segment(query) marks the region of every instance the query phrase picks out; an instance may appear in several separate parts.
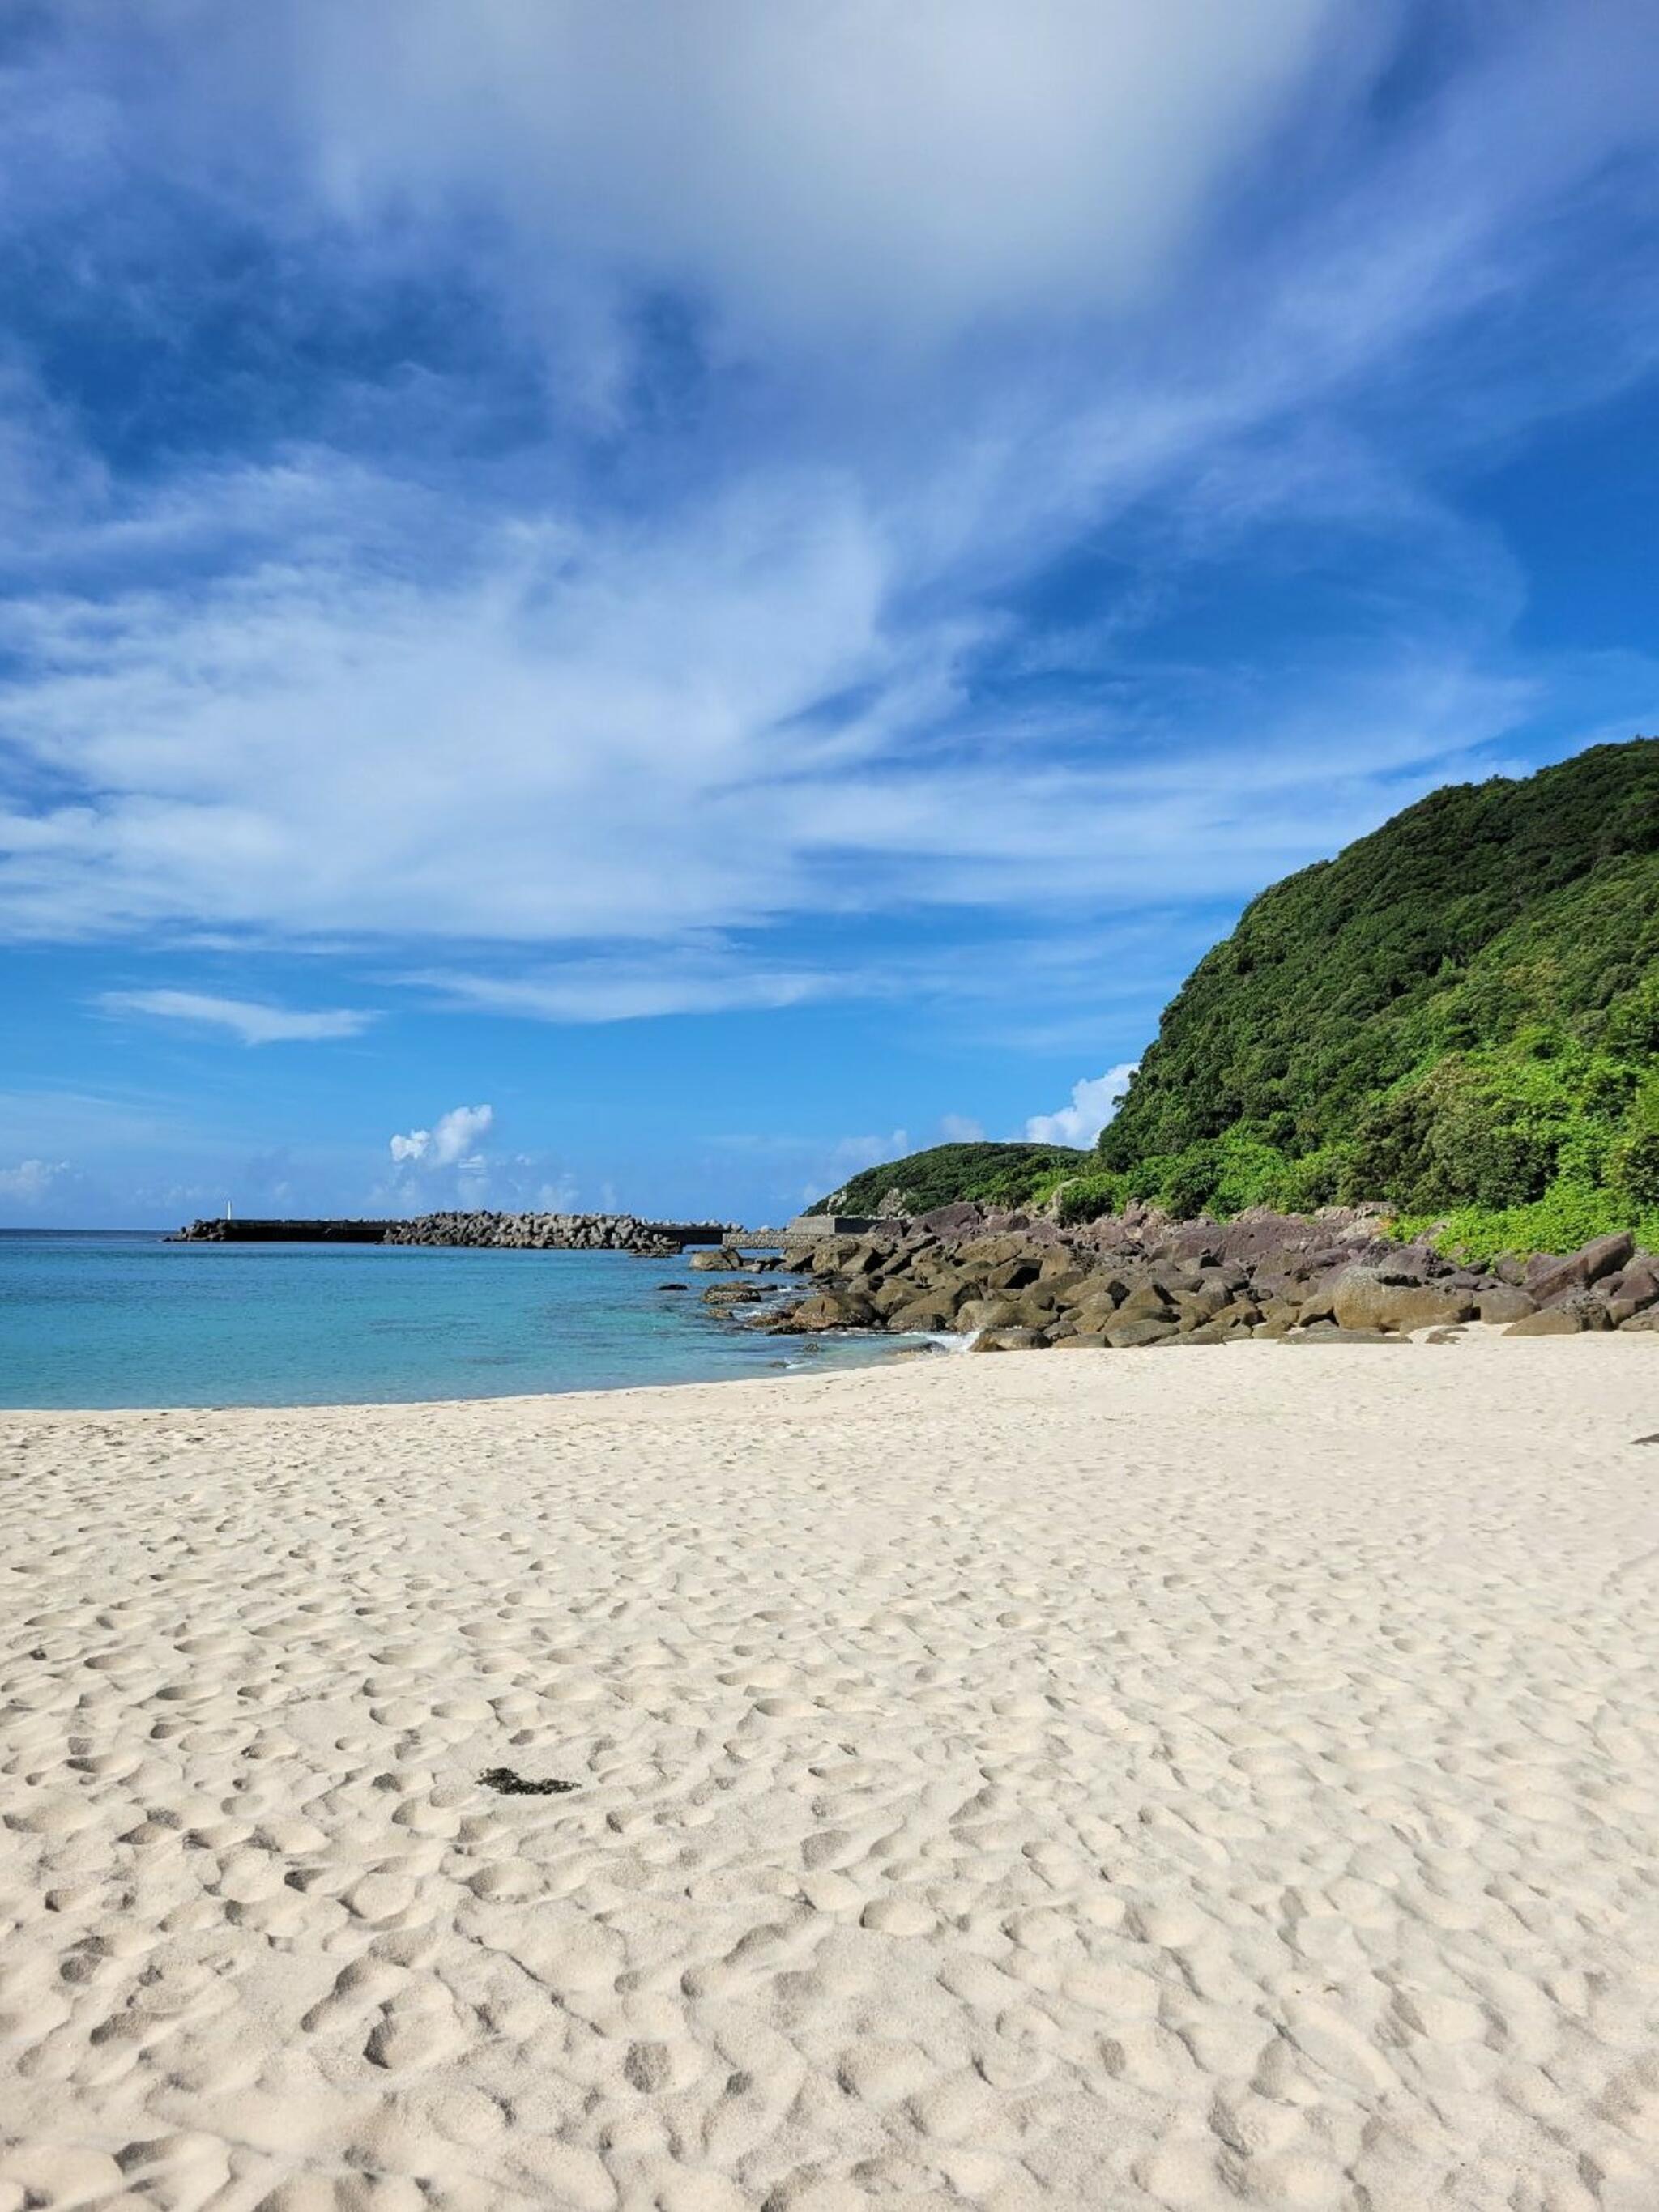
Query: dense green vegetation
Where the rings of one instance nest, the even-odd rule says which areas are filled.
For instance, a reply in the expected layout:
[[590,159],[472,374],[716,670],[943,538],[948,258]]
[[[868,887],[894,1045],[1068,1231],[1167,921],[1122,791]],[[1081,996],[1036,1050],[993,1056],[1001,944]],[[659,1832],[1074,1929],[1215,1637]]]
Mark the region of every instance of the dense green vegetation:
[[[1276,884],[1250,904],[1232,934],[1204,957],[1169,1007],[1120,1110],[1082,1174],[1040,1176],[1063,1219],[1079,1219],[1145,1199],[1182,1216],[1266,1204],[1289,1210],[1376,1198],[1397,1209],[1404,1230],[1446,1222],[1442,1241],[1483,1259],[1500,1249],[1565,1249],[1607,1228],[1627,1225],[1659,1245],[1659,739],[1598,747],[1532,777],[1441,789],[1339,855]],[[860,1182],[889,1189],[897,1170],[876,1169]],[[928,1175],[929,1190],[945,1195],[944,1170]],[[945,1160],[951,1146],[901,1164]]]
[[1498,780],[1438,791],[1338,856],[1275,884],[1249,906],[1231,936],[1206,955],[1169,1008],[1120,1113],[1101,1138],[1093,1203],[1148,1196],[1182,1212],[1262,1203],[1293,1207],[1378,1197],[1413,1225],[1451,1216],[1450,1238],[1475,1250],[1565,1245],[1612,1225],[1659,1225],[1659,740],[1599,747],[1522,781]]
[[1091,1164],[1091,1154],[1066,1147],[1024,1143],[948,1143],[862,1172],[811,1210],[860,1216],[878,1214],[896,1193],[896,1203],[907,1212],[918,1213],[964,1199],[1007,1207],[1024,1205],[1065,1176],[1074,1176]]

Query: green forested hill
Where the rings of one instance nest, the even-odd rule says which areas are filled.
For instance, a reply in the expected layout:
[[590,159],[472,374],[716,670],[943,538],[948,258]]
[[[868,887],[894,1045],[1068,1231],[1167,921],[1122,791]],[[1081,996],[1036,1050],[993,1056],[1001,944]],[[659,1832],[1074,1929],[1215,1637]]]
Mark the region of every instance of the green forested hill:
[[1411,1215],[1458,1212],[1464,1241],[1555,1242],[1659,1208],[1659,739],[1599,747],[1527,779],[1439,790],[1338,856],[1271,886],[1198,966],[1167,1011],[1119,1114],[1100,1139],[1101,1196],[1153,1195],[1179,1211],[1381,1198]]
[[1073,1218],[1148,1198],[1182,1214],[1381,1198],[1407,1218],[1453,1217],[1449,1237],[1472,1251],[1568,1245],[1613,1224],[1659,1238],[1659,739],[1597,747],[1534,776],[1439,790],[1337,856],[1274,884],[1249,906],[1234,933],[1203,958],[1176,998],[1085,1176],[1067,1183],[1059,1204]]
[[1065,1147],[1020,1142],[975,1142],[943,1145],[861,1172],[814,1209],[856,1216],[877,1214],[896,1192],[898,1202],[907,1212],[920,1213],[942,1205],[970,1199],[991,1206],[1014,1206],[1024,1203],[1035,1189],[1087,1171],[1095,1164],[1090,1153]]

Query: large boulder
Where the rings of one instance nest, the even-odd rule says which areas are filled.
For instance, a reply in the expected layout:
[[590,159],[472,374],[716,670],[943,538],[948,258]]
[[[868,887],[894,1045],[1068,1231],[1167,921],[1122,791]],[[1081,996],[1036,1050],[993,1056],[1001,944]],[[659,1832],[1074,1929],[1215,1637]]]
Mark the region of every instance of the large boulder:
[[1580,1290],[1557,1299],[1555,1303],[1510,1324],[1506,1334],[1527,1336],[1556,1335],[1607,1330],[1611,1325],[1607,1304],[1590,1292]]
[[958,1201],[933,1210],[918,1217],[915,1225],[937,1236],[957,1237],[970,1235],[981,1227],[985,1218],[982,1207],[974,1201]]
[[1524,1319],[1535,1310],[1535,1301],[1523,1290],[1501,1283],[1479,1292],[1476,1302],[1479,1319],[1484,1323],[1507,1324]]
[[1188,1332],[1209,1323],[1231,1302],[1228,1292],[1218,1282],[1201,1280],[1194,1289],[1176,1293],[1175,1307],[1183,1330]]
[[1573,1254],[1557,1258],[1539,1255],[1526,1265],[1523,1285],[1540,1306],[1549,1307],[1574,1291],[1583,1289],[1625,1267],[1634,1256],[1634,1238],[1629,1232],[1619,1231],[1593,1240]]
[[1005,1297],[970,1297],[961,1303],[957,1309],[956,1325],[960,1330],[971,1331],[1023,1325],[1016,1302]]
[[1647,1310],[1659,1304],[1659,1268],[1644,1255],[1638,1255],[1633,1262],[1616,1273],[1603,1279],[1598,1286],[1598,1295],[1606,1302],[1612,1326],[1618,1327]]
[[953,1332],[957,1326],[954,1306],[934,1293],[924,1293],[905,1304],[884,1313],[886,1326],[893,1331],[913,1334],[943,1334]]
[[1065,1318],[1073,1332],[1084,1334],[1103,1334],[1114,1320],[1117,1304],[1107,1291],[1101,1290],[1091,1292],[1089,1296],[1065,1310]]
[[1263,1311],[1247,1293],[1235,1298],[1218,1312],[1207,1326],[1228,1328],[1234,1333],[1246,1333],[1264,1320]]
[[1158,1320],[1150,1316],[1129,1317],[1121,1310],[1104,1330],[1108,1344],[1114,1348],[1136,1348],[1165,1341],[1177,1334],[1172,1315]]
[[811,1295],[778,1317],[776,1326],[782,1330],[814,1333],[834,1328],[871,1325],[878,1317],[869,1300],[848,1293],[829,1291]]
[[[1295,1330],[1301,1317],[1297,1309],[1285,1303],[1271,1301],[1262,1310],[1261,1320],[1251,1333],[1256,1336],[1271,1339],[1284,1339]],[[1323,1320],[1328,1326],[1334,1327],[1327,1315]]]
[[1534,1311],[1509,1324],[1505,1331],[1508,1334],[1528,1336],[1552,1336],[1580,1334],[1582,1324],[1577,1314],[1569,1310],[1564,1304],[1553,1307]]
[[1417,1286],[1427,1282],[1435,1270],[1435,1255],[1423,1246],[1402,1246],[1375,1263],[1375,1271],[1379,1279],[1387,1285]]
[[1336,1325],[1346,1332],[1384,1329],[1405,1333],[1428,1327],[1449,1325],[1474,1317],[1476,1309],[1468,1292],[1422,1284],[1401,1284],[1385,1280],[1377,1266],[1358,1265],[1344,1268],[1332,1285],[1331,1312]]
[[843,1257],[841,1272],[849,1277],[868,1277],[878,1273],[896,1256],[892,1243],[878,1239],[862,1237],[853,1240],[852,1249]]
[[740,1270],[741,1261],[738,1252],[724,1246],[717,1246],[694,1251],[685,1261],[690,1269],[702,1272],[735,1272]]

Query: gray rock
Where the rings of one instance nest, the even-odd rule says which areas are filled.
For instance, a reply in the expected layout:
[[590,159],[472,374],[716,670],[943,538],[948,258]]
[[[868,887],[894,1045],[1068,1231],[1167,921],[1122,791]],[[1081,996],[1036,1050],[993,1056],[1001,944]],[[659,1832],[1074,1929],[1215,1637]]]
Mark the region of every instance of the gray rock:
[[1158,1282],[1147,1280],[1132,1289],[1123,1299],[1116,1312],[1117,1322],[1125,1325],[1146,1322],[1158,1323],[1161,1327],[1172,1326],[1176,1319],[1170,1294]]
[[1510,1323],[1505,1330],[1505,1334],[1526,1336],[1553,1336],[1581,1333],[1582,1323],[1577,1314],[1564,1306],[1559,1305],[1534,1312]]
[[1552,1335],[1607,1330],[1612,1326],[1607,1305],[1592,1293],[1582,1291],[1558,1298],[1555,1303],[1512,1323],[1505,1333],[1523,1335]]
[[910,1334],[941,1334],[953,1332],[957,1327],[954,1309],[947,1303],[925,1294],[909,1304],[890,1312],[885,1316],[888,1327],[896,1332]]
[[1119,1314],[1104,1331],[1108,1344],[1114,1348],[1134,1348],[1160,1343],[1176,1333],[1172,1319],[1159,1320],[1145,1316],[1137,1317]]
[[1480,1292],[1477,1297],[1478,1317],[1483,1322],[1494,1324],[1512,1322],[1524,1318],[1535,1310],[1535,1302],[1525,1291],[1503,1284]]
[[815,1293],[777,1317],[780,1327],[789,1330],[812,1333],[841,1328],[868,1326],[877,1318],[870,1301],[845,1291]]
[[1549,1307],[1575,1289],[1585,1288],[1625,1267],[1635,1253],[1634,1237],[1628,1232],[1620,1231],[1591,1241],[1575,1253],[1559,1259],[1539,1255],[1527,1264],[1523,1285],[1540,1306]]
[[1468,1293],[1422,1284],[1416,1285],[1388,1283],[1375,1267],[1354,1266],[1342,1271],[1333,1287],[1331,1311],[1337,1326],[1344,1330],[1364,1331],[1384,1328],[1404,1333],[1424,1328],[1452,1324],[1474,1317],[1476,1307]]
[[1282,1340],[1287,1344],[1333,1343],[1398,1344],[1407,1340],[1401,1334],[1378,1328],[1355,1328],[1320,1322],[1307,1328],[1296,1330],[1285,1335]]
[[1641,1255],[1630,1266],[1602,1279],[1598,1287],[1598,1295],[1606,1302],[1611,1323],[1616,1328],[1652,1306],[1659,1304],[1659,1276]]

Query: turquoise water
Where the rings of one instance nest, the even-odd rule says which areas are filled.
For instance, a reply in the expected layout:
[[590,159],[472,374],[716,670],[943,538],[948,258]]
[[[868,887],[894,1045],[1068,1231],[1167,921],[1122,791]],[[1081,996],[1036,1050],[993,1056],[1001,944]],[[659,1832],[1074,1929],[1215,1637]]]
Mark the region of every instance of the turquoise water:
[[[169,1244],[149,1234],[0,1232],[0,1407],[43,1408],[404,1401],[542,1393],[776,1374],[793,1366],[844,1366],[887,1356],[891,1340],[763,1337],[713,1318],[697,1294],[708,1279],[677,1262],[602,1253],[546,1253],[365,1246]],[[686,1291],[665,1295],[657,1285],[684,1281]]]

